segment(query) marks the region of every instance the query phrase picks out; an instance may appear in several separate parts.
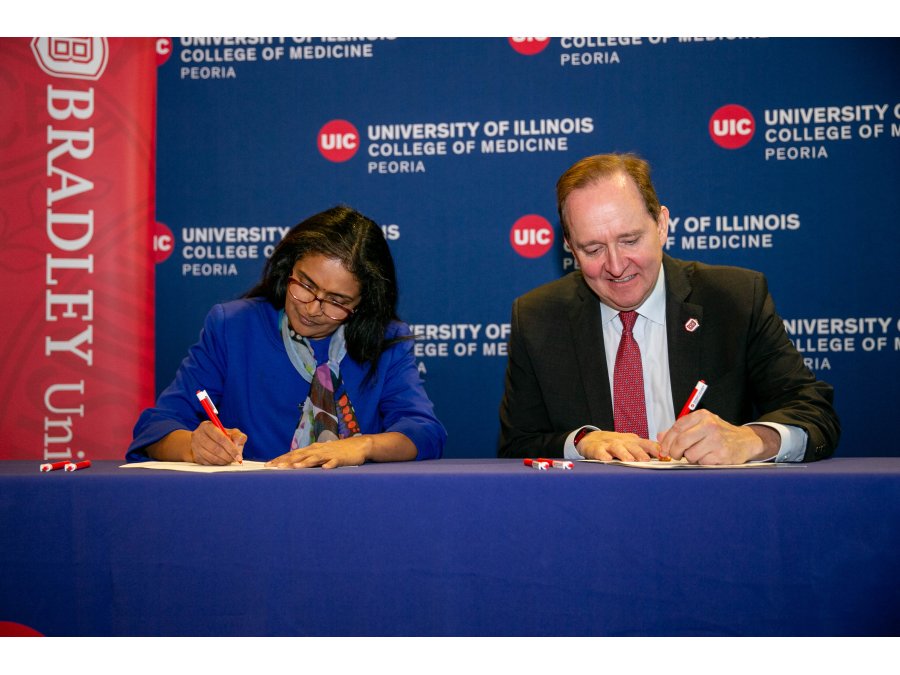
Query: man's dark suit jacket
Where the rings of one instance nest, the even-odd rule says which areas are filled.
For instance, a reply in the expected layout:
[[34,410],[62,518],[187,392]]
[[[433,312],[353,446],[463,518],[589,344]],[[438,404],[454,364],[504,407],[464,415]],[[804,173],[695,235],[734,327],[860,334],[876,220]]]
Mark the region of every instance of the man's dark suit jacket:
[[[666,297],[666,324],[673,405],[682,406],[700,378],[710,385],[700,405],[734,426],[762,420],[804,428],[809,438],[803,461],[812,461],[831,456],[840,438],[840,423],[833,406],[833,388],[815,379],[788,337],[782,321],[777,315],[764,275],[749,270],[676,260],[664,254]],[[578,271],[530,292],[514,301],[504,395],[500,408],[499,457],[563,457],[566,436],[587,423],[608,431],[615,428],[603,337],[600,302]],[[690,333],[684,325],[693,317],[700,327]]]

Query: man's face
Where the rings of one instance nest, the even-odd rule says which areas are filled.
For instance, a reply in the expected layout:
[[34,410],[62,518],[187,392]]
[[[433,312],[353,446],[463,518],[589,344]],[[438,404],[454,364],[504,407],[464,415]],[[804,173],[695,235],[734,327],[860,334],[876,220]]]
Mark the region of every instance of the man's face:
[[640,306],[651,293],[657,280],[668,229],[668,210],[663,206],[657,223],[648,213],[635,182],[625,173],[602,179],[596,183],[570,193],[565,205],[565,211],[569,225],[569,244],[589,286],[605,304],[619,311],[630,311]]

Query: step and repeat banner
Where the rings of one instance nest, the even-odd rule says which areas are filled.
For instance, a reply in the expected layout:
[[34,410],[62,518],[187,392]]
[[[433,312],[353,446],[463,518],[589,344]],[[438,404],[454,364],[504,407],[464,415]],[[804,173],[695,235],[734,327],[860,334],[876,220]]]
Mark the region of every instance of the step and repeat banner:
[[68,460],[122,458],[139,411],[154,402],[154,268],[151,249],[154,230],[154,168],[157,53],[154,40],[87,37],[54,38],[38,37],[0,39],[0,393],[0,459]]
[[666,251],[675,257],[764,271],[787,331],[816,375],[832,384],[845,429],[839,455],[895,454],[889,420],[897,408],[900,349],[900,295],[894,265],[900,249],[891,227],[900,175],[900,40],[864,40],[596,37],[467,39],[194,37],[190,38],[28,38],[0,40],[0,278],[5,321],[0,328],[2,402],[0,459],[119,458],[138,413],[171,381],[212,304],[232,300],[256,282],[268,254],[294,223],[338,203],[353,206],[380,223],[396,259],[401,288],[401,315],[422,338],[415,346],[418,367],[449,435],[446,457],[492,456],[495,452],[511,303],[516,296],[576,269],[560,233],[553,188],[559,175],[579,158],[603,151],[636,151],[652,162],[658,194],[673,216]]
[[[157,39],[158,73],[156,276],[156,392],[168,386],[213,304],[234,299],[254,284],[274,246],[294,224],[337,203],[352,206],[381,224],[398,266],[402,317],[422,339],[414,347],[419,370],[449,436],[445,457],[494,457],[513,298],[576,269],[561,235],[554,197],[555,182],[564,170],[583,156],[610,151],[636,151],[652,163],[658,195],[673,215],[666,250],[671,256],[764,271],[788,333],[814,373],[834,386],[844,432],[838,456],[900,454],[893,442],[900,357],[900,286],[895,266],[900,250],[892,219],[900,204],[900,40],[597,37],[455,39],[259,37]],[[76,329],[60,330],[84,320],[85,306],[53,305],[58,324],[46,323],[43,295],[31,301],[29,335],[14,330],[10,337],[35,352],[45,349],[41,331],[56,329],[53,341],[75,340]],[[133,334],[126,320],[104,338],[112,344],[149,354],[149,325]],[[139,213],[120,214],[117,230],[96,227],[127,249]],[[47,236],[31,252],[35,288],[43,292]],[[41,145],[47,122],[22,121],[39,131],[31,161],[41,166],[53,145]],[[32,108],[39,109],[53,76],[35,79]],[[123,178],[126,167],[104,166],[112,190]],[[142,263],[120,256],[115,261],[144,280]],[[27,211],[34,222],[45,218],[42,192]],[[51,379],[23,387],[39,403]],[[67,290],[47,285],[47,293],[85,293],[88,286]],[[42,191],[55,177],[33,178]]]

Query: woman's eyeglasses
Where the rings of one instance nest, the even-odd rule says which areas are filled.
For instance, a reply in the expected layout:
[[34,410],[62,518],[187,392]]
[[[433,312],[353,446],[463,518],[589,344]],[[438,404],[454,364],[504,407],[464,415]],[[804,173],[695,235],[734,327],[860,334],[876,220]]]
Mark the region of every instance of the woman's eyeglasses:
[[347,307],[337,302],[330,300],[326,300],[318,297],[313,289],[293,277],[289,277],[288,282],[288,288],[289,292],[294,299],[301,303],[308,304],[315,300],[319,301],[323,314],[329,318],[336,321],[342,321],[356,313],[356,310]]

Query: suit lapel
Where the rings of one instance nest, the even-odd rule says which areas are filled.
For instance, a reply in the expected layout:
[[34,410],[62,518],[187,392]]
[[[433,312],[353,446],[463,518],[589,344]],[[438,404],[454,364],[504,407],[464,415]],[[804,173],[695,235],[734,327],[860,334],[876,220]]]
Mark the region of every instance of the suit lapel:
[[[677,416],[700,377],[701,338],[703,330],[703,306],[686,302],[692,289],[684,270],[677,262],[665,254],[663,261],[665,268],[667,293],[666,312],[666,324],[670,377],[675,415]],[[685,326],[693,318],[700,326],[690,332]]]
[[579,374],[586,397],[590,413],[590,423],[604,430],[614,430],[614,420],[602,328],[602,323],[599,302],[581,278],[577,291],[578,300],[569,312],[569,319],[578,362]]

